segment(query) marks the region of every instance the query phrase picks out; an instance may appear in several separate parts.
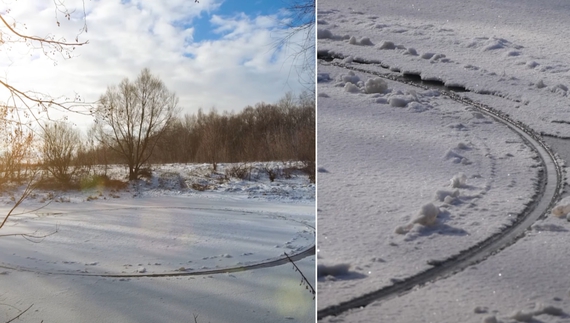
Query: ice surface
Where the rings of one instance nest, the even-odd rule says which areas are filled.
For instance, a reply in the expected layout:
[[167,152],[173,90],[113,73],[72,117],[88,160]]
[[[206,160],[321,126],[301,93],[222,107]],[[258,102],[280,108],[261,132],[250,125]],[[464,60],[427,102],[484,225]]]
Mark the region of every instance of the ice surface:
[[[295,254],[313,246],[315,237],[314,186],[303,173],[293,173],[291,178],[279,178],[272,182],[262,173],[252,175],[251,180],[220,180],[208,165],[171,164],[153,168],[153,178],[140,181],[123,191],[99,189],[80,191],[53,192],[37,190],[10,218],[1,232],[0,271],[0,317],[4,322],[12,319],[28,306],[34,306],[19,319],[28,322],[191,322],[197,314],[199,322],[314,322],[315,303],[303,285],[299,286],[301,276],[288,265],[250,270],[242,270],[246,266],[282,258],[284,253]],[[315,278],[315,256],[310,256],[296,262],[313,286]],[[190,276],[169,276],[173,274],[192,274],[199,271],[238,268],[237,272]],[[2,193],[0,213],[6,214],[13,204],[9,194]],[[201,192],[192,189],[190,184],[198,181],[208,184],[211,189]],[[123,167],[113,167],[108,171],[115,176],[125,176]],[[220,170],[236,165],[220,164]],[[104,277],[100,275],[123,275],[123,277]],[[138,275],[156,275],[165,277],[142,277]]]

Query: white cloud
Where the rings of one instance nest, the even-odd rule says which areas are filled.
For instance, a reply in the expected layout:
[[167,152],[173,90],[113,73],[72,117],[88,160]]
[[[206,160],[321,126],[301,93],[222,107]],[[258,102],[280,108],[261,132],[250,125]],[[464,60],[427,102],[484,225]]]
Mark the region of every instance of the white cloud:
[[[180,21],[190,21],[208,12],[215,12],[222,2],[201,0],[199,4],[186,0],[167,1],[135,0],[122,4],[120,0],[85,1],[87,16],[88,32],[79,36],[80,41],[89,40],[89,44],[75,49],[74,58],[66,60],[58,58],[56,67],[52,61],[21,44],[14,46],[9,52],[6,44],[0,47],[0,61],[3,67],[9,65],[0,76],[6,75],[8,79],[20,88],[48,93],[54,96],[64,95],[72,97],[76,92],[89,101],[95,101],[105,91],[107,86],[117,84],[125,77],[135,78],[142,69],[147,67],[164,81],[169,89],[177,93],[184,113],[194,113],[199,108],[209,109],[214,106],[219,110],[237,110],[261,101],[275,102],[287,91],[299,92],[304,89],[291,69],[290,49],[276,52],[274,45],[280,36],[279,19],[286,19],[281,14],[253,17],[238,13],[230,17],[215,15],[211,16],[212,31],[222,34],[220,39],[192,42],[194,28],[181,29]],[[13,2],[10,14],[17,22],[26,23],[27,29],[19,28],[27,34],[42,36],[51,34],[64,36],[68,41],[73,40],[82,26],[82,1],[66,1],[68,8],[78,8],[69,22],[59,14],[61,26],[57,27],[53,5],[47,7],[44,0]]]

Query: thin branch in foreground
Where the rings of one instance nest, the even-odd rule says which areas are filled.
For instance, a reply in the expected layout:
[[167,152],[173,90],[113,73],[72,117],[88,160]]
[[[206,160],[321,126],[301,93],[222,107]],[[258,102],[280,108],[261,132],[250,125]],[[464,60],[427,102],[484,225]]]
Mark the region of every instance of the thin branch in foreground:
[[15,317],[5,322],[5,323],[9,323],[12,322],[17,319],[29,310],[34,304],[31,304],[31,305]]
[[[47,237],[59,232],[59,229],[57,225],[55,231],[42,235],[35,235],[36,231],[33,233],[17,233],[5,234],[1,234],[0,237],[17,236],[21,236],[27,240],[34,243],[38,243],[42,241]],[[35,241],[32,239],[40,239],[39,241]]]
[[11,215],[14,210],[33,192],[33,187],[32,183],[35,178],[35,176],[31,176],[29,181],[22,195],[15,204],[10,210],[0,225],[0,229],[4,226],[8,219]]
[[301,284],[305,283],[306,287],[313,296],[313,301],[315,298],[316,293],[314,288],[313,287],[307,279],[303,273],[294,262],[286,252],[284,252],[284,254],[291,263],[293,264],[295,271],[299,272],[302,277],[302,279]]

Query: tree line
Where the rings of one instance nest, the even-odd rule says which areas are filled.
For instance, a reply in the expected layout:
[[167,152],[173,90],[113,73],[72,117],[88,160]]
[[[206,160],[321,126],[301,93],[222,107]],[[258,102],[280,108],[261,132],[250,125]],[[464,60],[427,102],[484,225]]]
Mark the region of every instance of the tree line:
[[95,165],[125,164],[129,170],[129,180],[137,179],[150,164],[177,163],[208,163],[212,165],[212,170],[216,172],[218,163],[278,161],[301,161],[310,177],[314,181],[315,163],[315,103],[312,95],[304,93],[295,98],[290,92],[277,102],[271,104],[262,102],[245,108],[239,112],[226,112],[220,113],[213,109],[206,113],[200,109],[197,113],[179,116],[178,99],[174,93],[169,92],[161,80],[145,68],[133,82],[126,78],[118,86],[109,86],[92,112],[96,122],[84,135],[70,123],[65,121],[50,122],[43,125],[42,130],[36,133],[21,127],[5,127],[9,144],[0,156],[0,180],[20,180],[26,165],[34,164],[33,169],[41,168],[53,179],[65,184],[78,179],[78,174],[88,172]]

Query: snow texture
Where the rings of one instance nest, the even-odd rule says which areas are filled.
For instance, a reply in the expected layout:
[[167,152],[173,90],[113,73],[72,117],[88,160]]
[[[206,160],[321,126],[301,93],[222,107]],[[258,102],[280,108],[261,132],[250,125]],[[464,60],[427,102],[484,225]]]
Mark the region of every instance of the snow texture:
[[[318,263],[334,263],[335,258],[350,266],[352,274],[343,279],[318,278],[319,308],[331,306],[378,289],[427,269],[434,259],[442,260],[470,247],[510,225],[535,197],[537,179],[542,170],[534,152],[521,139],[502,124],[487,116],[437,94],[438,90],[423,90],[387,80],[388,90],[381,93],[368,93],[359,82],[372,77],[370,73],[354,72],[360,78],[354,85],[362,90],[351,94],[330,83],[318,83],[319,100],[318,137],[319,163],[329,171],[319,174],[318,197]],[[334,35],[345,35],[336,39],[318,39],[318,49],[372,63],[356,65],[373,73],[406,73],[468,90],[458,94],[494,108],[546,135],[568,137],[568,88],[570,84],[570,60],[562,49],[570,45],[569,6],[557,0],[540,1],[520,0],[463,2],[459,5],[449,0],[412,1],[408,0],[384,1],[380,7],[372,0],[344,1],[319,2],[317,16]],[[484,261],[451,276],[419,287],[402,296],[351,311],[337,317],[326,318],[324,322],[515,322],[520,319],[536,322],[570,322],[570,281],[565,273],[570,265],[568,208],[570,201],[562,201],[552,210],[553,216],[540,220],[519,241]],[[409,227],[418,209],[430,202],[440,210],[434,225]],[[348,71],[321,61],[317,70],[335,77]],[[374,46],[354,46],[348,43],[350,37],[370,39]],[[476,307],[488,310],[474,313]]]

